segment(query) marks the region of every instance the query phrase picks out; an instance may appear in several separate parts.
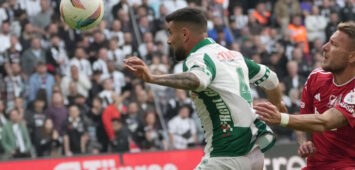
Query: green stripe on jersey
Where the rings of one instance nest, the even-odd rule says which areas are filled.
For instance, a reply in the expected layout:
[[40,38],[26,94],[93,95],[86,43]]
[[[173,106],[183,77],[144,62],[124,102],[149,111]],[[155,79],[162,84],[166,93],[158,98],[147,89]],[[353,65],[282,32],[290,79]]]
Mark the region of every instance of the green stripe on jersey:
[[184,60],[183,65],[183,72],[184,72],[188,71],[188,66],[187,68],[186,60]]
[[257,86],[261,83],[268,79],[269,75],[270,77],[270,72],[269,68],[266,68],[265,74],[262,76],[264,77],[262,77],[256,81],[255,82],[254,84]]
[[256,63],[255,62],[244,57],[244,60],[248,68],[249,75],[248,73],[249,80],[250,79],[251,79],[256,75],[257,75],[260,70],[260,66]]
[[219,94],[213,90],[208,88],[203,91],[198,93],[199,97],[204,103],[207,108],[213,127],[212,146],[212,150],[210,154],[211,157],[232,156],[241,156],[246,154],[250,151],[253,146],[255,142],[251,142],[252,138],[252,133],[250,127],[235,127],[232,119],[230,110]]
[[214,62],[212,60],[208,54],[204,54],[204,59],[205,65],[206,65],[208,70],[211,72],[212,76],[212,82],[214,79],[216,74],[216,70]]

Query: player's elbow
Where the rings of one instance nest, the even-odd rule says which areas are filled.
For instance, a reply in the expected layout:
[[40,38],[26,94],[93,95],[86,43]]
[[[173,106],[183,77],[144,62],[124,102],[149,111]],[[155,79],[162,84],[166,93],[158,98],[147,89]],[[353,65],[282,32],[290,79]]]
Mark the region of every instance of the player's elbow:
[[316,115],[316,117],[318,124],[317,128],[314,130],[320,132],[324,132],[329,130],[334,129],[332,122],[330,119],[322,115]]
[[270,90],[274,89],[278,86],[279,82],[278,78],[277,77],[276,73],[275,73],[272,71],[270,71],[270,75],[269,76],[265,81],[260,84],[260,86],[268,90]]

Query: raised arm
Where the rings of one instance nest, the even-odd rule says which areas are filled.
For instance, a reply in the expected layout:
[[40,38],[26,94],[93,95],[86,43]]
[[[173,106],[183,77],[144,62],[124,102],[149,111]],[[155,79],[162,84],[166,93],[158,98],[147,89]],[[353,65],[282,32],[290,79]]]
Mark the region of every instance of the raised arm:
[[125,67],[136,74],[136,76],[142,79],[146,82],[176,88],[188,90],[196,90],[200,85],[200,81],[197,76],[197,75],[191,72],[187,72],[176,74],[153,75],[152,76],[149,69],[145,63],[140,59],[136,57],[132,57],[126,60],[125,61]]

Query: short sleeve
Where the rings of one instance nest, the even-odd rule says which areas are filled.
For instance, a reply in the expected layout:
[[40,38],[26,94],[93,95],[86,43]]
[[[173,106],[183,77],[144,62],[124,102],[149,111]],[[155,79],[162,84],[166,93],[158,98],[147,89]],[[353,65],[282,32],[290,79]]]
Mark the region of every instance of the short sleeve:
[[342,100],[342,101],[337,103],[335,107],[338,110],[345,116],[350,126],[353,128],[355,127],[355,113],[354,109],[355,105],[355,93],[354,91],[350,91],[352,92],[347,93],[343,99]]
[[248,68],[248,74],[250,82],[251,83],[257,86],[258,86],[262,83],[269,78],[270,74],[270,69],[264,65],[258,64],[253,61],[246,58],[244,58],[246,64]]
[[303,88],[301,99],[300,110],[300,114],[312,114],[314,112],[313,109],[313,100],[311,92],[312,81],[312,77],[310,76],[307,80]]
[[198,55],[190,56],[184,63],[183,68],[184,72],[190,72],[196,75],[200,82],[200,87],[195,91],[200,91],[206,89],[214,79],[216,75],[216,68],[214,63],[210,56],[208,54],[204,54],[202,55]]

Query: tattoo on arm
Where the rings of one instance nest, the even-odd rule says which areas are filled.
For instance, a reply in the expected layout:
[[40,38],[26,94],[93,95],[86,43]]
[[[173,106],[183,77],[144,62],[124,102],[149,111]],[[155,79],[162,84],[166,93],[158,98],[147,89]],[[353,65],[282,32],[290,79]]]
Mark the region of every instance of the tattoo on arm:
[[199,79],[193,73],[185,72],[184,73],[174,74],[159,75],[155,75],[152,83],[170,87],[188,90],[194,90],[198,88],[200,84]]

